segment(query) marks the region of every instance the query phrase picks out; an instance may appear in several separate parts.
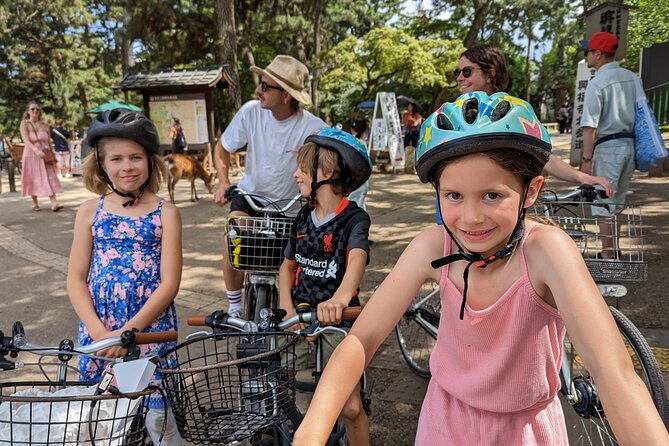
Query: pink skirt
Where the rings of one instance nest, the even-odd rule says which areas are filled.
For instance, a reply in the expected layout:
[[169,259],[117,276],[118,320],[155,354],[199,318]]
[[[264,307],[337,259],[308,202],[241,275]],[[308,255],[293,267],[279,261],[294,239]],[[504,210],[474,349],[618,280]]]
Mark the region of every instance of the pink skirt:
[[57,193],[63,192],[62,186],[57,176],[55,164],[46,165],[43,160],[36,155],[33,151],[26,147],[23,152],[21,174],[21,182],[22,196],[45,196],[50,197]]
[[474,408],[458,400],[447,393],[432,379],[429,385],[421,410],[415,442],[416,446],[458,445],[497,446],[501,445],[528,446],[569,446],[564,417],[558,396],[544,406],[517,413],[495,413]]

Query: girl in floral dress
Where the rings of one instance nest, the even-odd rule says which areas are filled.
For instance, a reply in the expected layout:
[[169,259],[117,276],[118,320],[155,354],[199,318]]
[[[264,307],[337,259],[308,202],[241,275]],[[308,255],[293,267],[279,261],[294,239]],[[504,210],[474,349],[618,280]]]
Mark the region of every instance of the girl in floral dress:
[[[119,336],[123,331],[134,329],[145,332],[177,330],[177,319],[174,303],[181,277],[182,263],[181,219],[177,207],[155,195],[166,172],[158,153],[159,141],[155,127],[144,115],[123,109],[115,109],[96,116],[89,127],[87,139],[94,152],[84,162],[84,184],[91,191],[102,196],[84,202],[77,213],[67,281],[70,300],[81,321],[79,328],[79,342],[84,345],[109,337]],[[165,405],[161,396],[152,396],[149,401],[149,411],[146,424],[153,441],[157,442],[164,424]],[[86,380],[95,381],[100,379],[104,366],[102,361],[81,357],[78,366]],[[140,345],[142,355],[159,355],[174,347],[174,343]],[[161,444],[182,444],[173,422],[169,422]],[[111,347],[97,353],[102,357],[119,357],[125,354],[123,347]]]

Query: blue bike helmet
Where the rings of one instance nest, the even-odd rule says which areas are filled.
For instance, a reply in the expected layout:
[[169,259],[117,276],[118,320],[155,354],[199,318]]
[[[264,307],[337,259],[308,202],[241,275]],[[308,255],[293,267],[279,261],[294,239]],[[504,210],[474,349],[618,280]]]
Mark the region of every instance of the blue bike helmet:
[[[510,96],[505,93],[496,93],[489,96],[483,92],[472,92],[459,96],[454,103],[445,103],[425,120],[421,128],[419,144],[415,152],[415,165],[420,180],[425,183],[429,181],[438,182],[434,170],[435,166],[443,160],[464,155],[498,149],[513,149],[526,153],[536,160],[542,167],[548,162],[552,148],[548,133],[536,116],[531,105],[521,99]],[[444,223],[443,226],[457,247],[458,252],[431,262],[434,269],[456,261],[465,260],[468,264],[463,271],[464,287],[459,319],[463,319],[466,302],[469,269],[473,266],[483,268],[495,261],[510,256],[524,233],[525,200],[527,196],[528,184],[524,184],[524,195],[521,202],[516,225],[505,246],[493,254],[484,258],[480,253],[466,251]]]
[[343,184],[347,189],[354,190],[358,188],[368,180],[371,174],[372,166],[364,144],[358,139],[349,133],[338,129],[328,127],[324,127],[315,131],[305,139],[305,143],[314,143],[317,147],[316,152],[314,156],[312,178],[312,199],[315,198],[316,189],[322,184],[331,183],[337,181],[341,181],[341,179],[333,179],[320,182],[316,182],[316,174],[319,160],[318,153],[318,147],[323,147],[336,151],[340,156],[342,162],[340,166],[341,174],[345,176]]
[[430,172],[435,165],[445,159],[467,154],[503,148],[516,149],[531,155],[543,166],[547,163],[552,148],[548,132],[536,116],[531,105],[522,99],[510,96],[506,93],[496,93],[489,96],[483,92],[474,92],[461,95],[455,102],[444,104],[426,119],[421,127],[419,144],[415,152],[415,163],[417,174],[422,182],[428,182]]
[[114,186],[103,167],[98,149],[98,141],[104,137],[113,137],[130,139],[141,145],[146,151],[150,155],[159,153],[160,142],[155,125],[143,114],[123,108],[116,108],[96,115],[92,120],[87,132],[86,140],[90,147],[94,148],[96,155],[98,170],[104,180],[114,193],[131,199],[123,204],[124,208],[138,203],[150,181],[153,170],[153,164],[149,155],[148,165],[149,176],[141,187],[137,196],[131,193],[118,191]]

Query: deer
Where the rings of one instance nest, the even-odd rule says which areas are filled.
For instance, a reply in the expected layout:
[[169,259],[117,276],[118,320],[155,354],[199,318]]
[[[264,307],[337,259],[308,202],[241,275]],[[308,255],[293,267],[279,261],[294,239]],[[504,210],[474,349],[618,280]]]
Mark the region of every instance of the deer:
[[212,193],[216,175],[207,173],[200,162],[193,155],[179,154],[172,153],[165,156],[164,158],[168,171],[168,176],[167,180],[168,190],[171,202],[175,203],[174,194],[174,188],[179,179],[186,178],[190,181],[191,189],[191,202],[199,200],[195,185],[195,180],[199,178],[203,180],[207,188],[209,193]]

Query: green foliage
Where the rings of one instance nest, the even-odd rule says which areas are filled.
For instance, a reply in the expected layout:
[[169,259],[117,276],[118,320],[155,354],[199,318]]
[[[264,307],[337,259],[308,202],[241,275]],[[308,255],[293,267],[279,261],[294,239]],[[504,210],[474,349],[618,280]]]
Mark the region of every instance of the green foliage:
[[625,4],[633,7],[629,10],[628,41],[626,56],[620,64],[634,72],[639,72],[639,59],[641,49],[648,47],[655,43],[669,42],[669,5],[669,1],[665,0],[660,1],[656,0],[626,0]]
[[404,31],[388,27],[374,29],[359,39],[352,35],[324,53],[318,62],[318,66],[324,73],[321,79],[321,86],[324,93],[323,102],[333,115],[341,120],[347,120],[357,103],[363,100],[374,99],[376,93],[382,91],[392,91],[410,96],[419,101],[431,98],[432,94],[447,83],[447,73],[452,71],[457,63],[457,58],[462,49],[459,42],[433,39],[415,39]]
[[[508,61],[512,83],[510,93],[521,97],[529,93],[533,105],[544,102],[551,108],[554,103],[569,99],[581,54],[575,43],[583,34],[582,11],[596,5],[600,0],[463,0],[433,0],[411,16],[405,15],[403,0],[234,0],[237,60],[241,100],[253,99],[255,86],[249,65],[267,66],[276,54],[291,54],[304,62],[317,79],[320,108],[342,122],[348,119],[359,101],[373,99],[378,91],[390,91],[416,99],[427,113],[438,102],[454,99],[458,94],[452,72],[464,47],[487,42],[502,49]],[[17,133],[19,118],[31,98],[41,102],[47,118],[63,117],[67,125],[86,126],[89,116],[84,111],[111,98],[126,99],[112,89],[126,71],[221,65],[223,46],[218,33],[215,2],[208,0],[57,0],[39,3],[16,0],[0,3],[0,99],[0,125],[7,133]],[[669,1],[625,0],[637,9],[630,9],[628,54],[623,64],[636,72],[640,48],[669,40]],[[223,122],[236,111],[225,92],[214,94],[215,114]],[[131,92],[129,101],[140,103],[138,95]],[[319,22],[318,35],[313,31]]]
[[104,67],[101,61],[114,59],[95,27],[97,18],[85,2],[78,0],[58,0],[38,3],[22,0],[17,0],[10,4],[6,2],[0,5],[0,25],[8,32],[0,34],[0,94],[5,100],[0,106],[0,119],[9,134],[18,134],[18,124],[28,101],[36,100],[41,103],[46,119],[61,118],[70,126],[80,124],[84,119],[83,110],[111,95],[111,84],[119,78],[120,70],[117,64],[111,63]]

